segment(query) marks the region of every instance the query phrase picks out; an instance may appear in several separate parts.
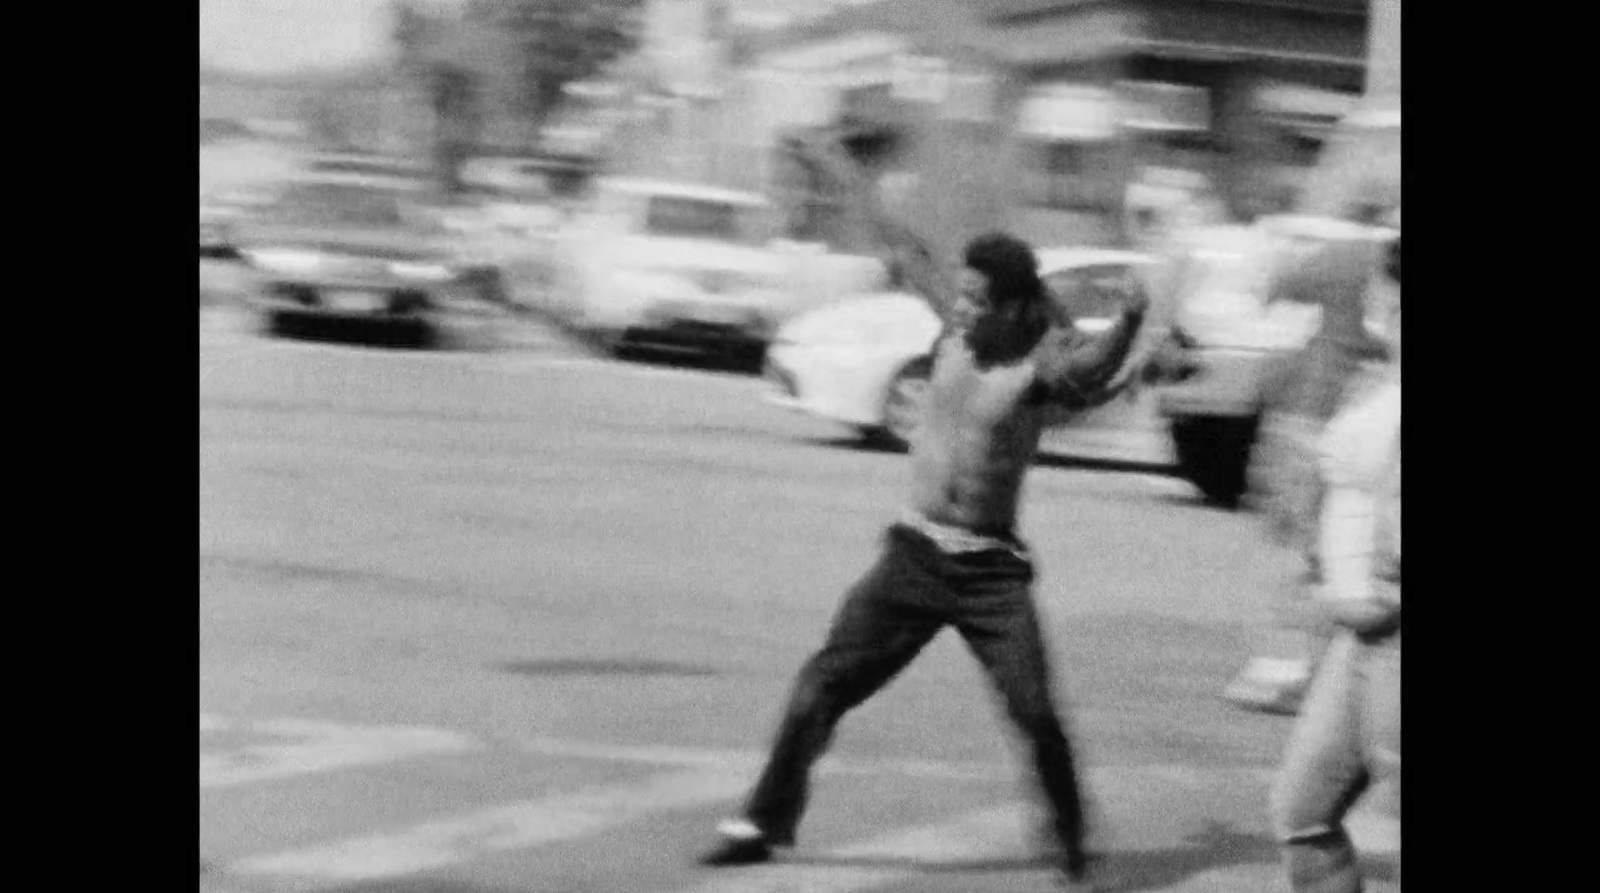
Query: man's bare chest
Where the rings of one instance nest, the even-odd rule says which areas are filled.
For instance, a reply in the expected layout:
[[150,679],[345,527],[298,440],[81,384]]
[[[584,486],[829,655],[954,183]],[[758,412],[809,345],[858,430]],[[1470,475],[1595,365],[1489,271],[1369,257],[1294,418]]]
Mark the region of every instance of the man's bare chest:
[[1024,421],[1037,411],[1030,397],[1038,376],[1034,361],[1028,357],[1012,363],[980,367],[966,346],[953,339],[941,346],[929,385],[928,406],[930,414],[947,425],[968,429],[983,429]]

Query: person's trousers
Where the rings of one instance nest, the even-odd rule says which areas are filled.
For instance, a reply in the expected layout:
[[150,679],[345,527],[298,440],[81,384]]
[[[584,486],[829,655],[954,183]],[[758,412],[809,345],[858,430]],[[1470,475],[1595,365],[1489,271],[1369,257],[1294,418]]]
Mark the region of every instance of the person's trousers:
[[1344,826],[1345,817],[1358,798],[1375,782],[1389,783],[1398,809],[1400,780],[1400,635],[1398,631],[1376,636],[1363,636],[1341,629],[1320,662],[1271,793],[1272,826],[1282,846],[1291,887],[1295,893],[1359,893],[1362,881],[1356,851]]
[[803,666],[793,686],[768,762],[746,805],[746,816],[775,842],[792,843],[808,797],[810,770],[829,745],[839,719],[890,682],[944,626],[955,626],[1001,695],[1008,715],[1031,746],[1034,767],[1069,862],[1084,859],[1084,813],[1073,755],[1052,695],[1051,670],[1032,593],[1033,567],[1024,557],[1001,550],[947,556],[919,531],[897,524],[887,532],[885,549],[875,566],[847,593],[835,616],[825,643]]
[[1312,665],[1326,649],[1333,636],[1313,598],[1321,577],[1315,553],[1321,506],[1320,436],[1325,424],[1319,414],[1280,410],[1269,413],[1263,420],[1252,461],[1251,482],[1269,539],[1284,549],[1273,558],[1282,560],[1282,582],[1272,588],[1274,597],[1258,622],[1252,623],[1253,657],[1257,662],[1272,659]]
[[1291,572],[1286,570],[1285,577],[1275,589],[1270,609],[1252,631],[1252,657],[1256,660],[1271,659],[1300,662],[1314,669],[1317,662],[1327,651],[1334,638],[1335,629],[1326,619],[1316,600],[1316,594],[1322,582],[1320,571],[1314,556],[1299,557],[1300,567]]

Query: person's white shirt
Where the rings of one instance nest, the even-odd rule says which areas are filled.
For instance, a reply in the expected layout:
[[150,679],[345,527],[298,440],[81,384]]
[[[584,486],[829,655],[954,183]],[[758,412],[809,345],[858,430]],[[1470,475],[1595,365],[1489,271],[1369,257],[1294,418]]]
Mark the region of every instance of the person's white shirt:
[[1382,585],[1379,559],[1398,558],[1400,546],[1400,443],[1401,389],[1397,370],[1386,370],[1382,377],[1331,421],[1322,438],[1322,468],[1327,485],[1320,530],[1320,555],[1324,571],[1323,598],[1336,608],[1353,612],[1353,616],[1377,616],[1399,606],[1399,586]]

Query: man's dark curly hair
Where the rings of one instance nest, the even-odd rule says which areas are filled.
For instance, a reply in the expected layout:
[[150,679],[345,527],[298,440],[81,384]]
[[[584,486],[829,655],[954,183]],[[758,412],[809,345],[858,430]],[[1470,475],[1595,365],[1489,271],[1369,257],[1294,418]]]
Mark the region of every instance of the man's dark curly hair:
[[1044,294],[1044,286],[1038,275],[1038,260],[1032,249],[1022,240],[1003,232],[992,232],[974,238],[966,247],[964,258],[966,265],[985,275],[991,283],[991,298],[997,304],[1038,299]]

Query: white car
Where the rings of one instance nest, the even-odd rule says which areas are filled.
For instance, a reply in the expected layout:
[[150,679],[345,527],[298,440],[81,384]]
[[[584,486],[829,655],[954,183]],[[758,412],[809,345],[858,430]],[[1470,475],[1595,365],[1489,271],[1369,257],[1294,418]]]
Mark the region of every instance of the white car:
[[[853,297],[797,317],[780,329],[768,351],[765,371],[772,403],[856,428],[864,436],[903,450],[914,437],[922,419],[922,397],[941,324],[923,298],[903,293],[883,292]],[[1148,291],[1154,259],[1139,253],[1102,249],[1070,248],[1039,251],[1040,273],[1070,319],[1083,331],[1105,331],[1114,321],[1132,290]],[[1131,385],[1113,402],[1078,414],[1062,410],[1047,434],[1045,446],[1085,457],[1167,464],[1171,452],[1156,409],[1154,394],[1135,376]],[[1165,336],[1159,322],[1166,314],[1152,312],[1127,368],[1141,362]]]
[[761,353],[784,309],[786,261],[768,247],[774,218],[767,202],[759,195],[721,188],[647,179],[606,178],[595,181],[592,200],[572,217],[557,240],[552,309],[615,350],[637,347],[750,356]]

